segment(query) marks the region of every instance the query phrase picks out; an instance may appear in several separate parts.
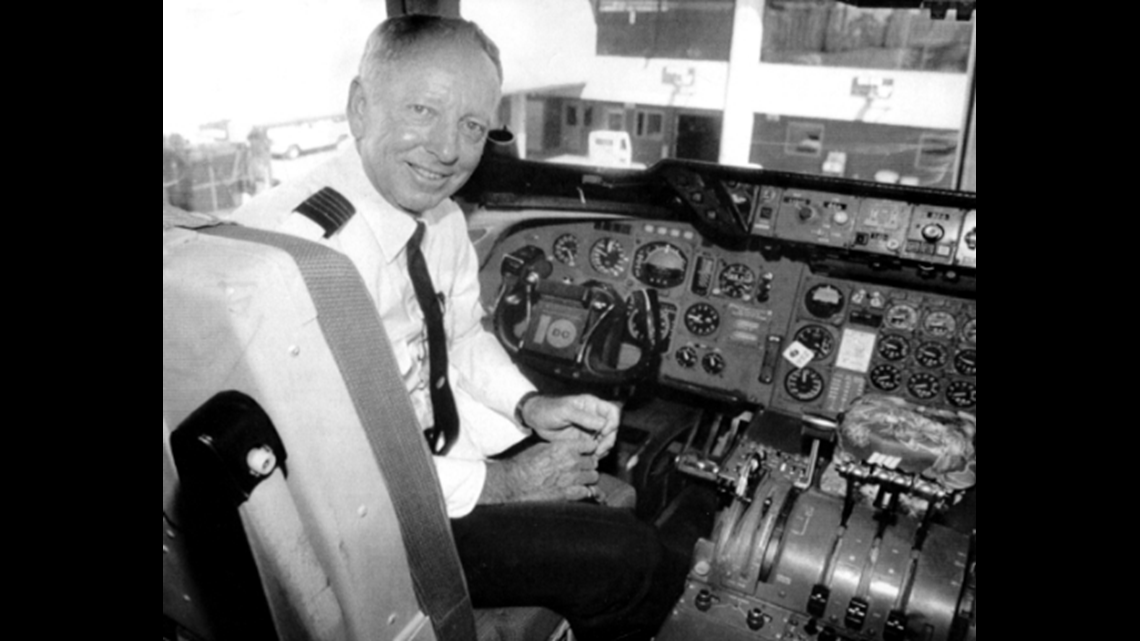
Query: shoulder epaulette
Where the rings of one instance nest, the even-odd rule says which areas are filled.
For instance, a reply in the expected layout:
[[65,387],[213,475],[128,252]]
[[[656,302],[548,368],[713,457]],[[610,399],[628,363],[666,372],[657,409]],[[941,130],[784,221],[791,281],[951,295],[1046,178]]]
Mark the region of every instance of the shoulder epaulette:
[[341,194],[332,188],[326,187],[311,196],[297,207],[294,211],[308,218],[320,226],[325,232],[324,238],[329,239],[347,223],[356,212],[355,207]]

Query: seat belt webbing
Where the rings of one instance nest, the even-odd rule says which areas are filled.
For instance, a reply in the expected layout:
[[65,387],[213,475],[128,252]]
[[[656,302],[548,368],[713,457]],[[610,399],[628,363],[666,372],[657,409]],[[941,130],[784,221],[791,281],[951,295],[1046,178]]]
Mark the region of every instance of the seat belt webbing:
[[402,533],[412,577],[419,603],[432,622],[438,641],[474,641],[475,635],[474,617],[459,557],[453,540],[435,468],[421,432],[402,378],[398,375],[392,350],[381,320],[357,270],[348,258],[330,248],[292,236],[233,225],[224,225],[200,231],[209,235],[275,247],[289,254],[298,266],[316,309],[320,328],[339,368],[388,487]]

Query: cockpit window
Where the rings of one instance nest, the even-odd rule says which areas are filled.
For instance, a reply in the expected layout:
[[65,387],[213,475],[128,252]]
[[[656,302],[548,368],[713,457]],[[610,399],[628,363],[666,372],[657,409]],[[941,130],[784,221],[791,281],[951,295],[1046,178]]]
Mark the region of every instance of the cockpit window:
[[972,22],[953,19],[933,19],[929,10],[857,7],[834,0],[767,0],[764,12],[764,34],[761,60],[766,63],[858,69],[930,71],[967,74],[974,31]]
[[[976,190],[976,13],[932,14],[930,9],[875,7],[902,3],[888,0],[460,0],[461,14],[479,23],[501,47],[505,74],[499,120],[515,137],[513,154],[534,161],[636,169],[674,158],[801,173],[954,189]],[[343,107],[367,32],[387,15],[387,0],[163,0],[164,201],[188,209],[211,211],[235,208],[247,196],[304,171],[340,145],[351,144]]]

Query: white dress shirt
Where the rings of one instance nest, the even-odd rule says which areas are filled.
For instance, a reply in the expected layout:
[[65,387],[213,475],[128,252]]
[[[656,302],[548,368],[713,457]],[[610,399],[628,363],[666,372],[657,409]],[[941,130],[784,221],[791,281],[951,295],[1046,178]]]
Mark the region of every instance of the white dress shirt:
[[[356,265],[377,306],[422,429],[433,424],[430,398],[426,327],[407,269],[406,246],[415,230],[415,219],[386,202],[368,180],[355,147],[351,146],[304,177],[258,196],[233,214],[232,220],[247,226],[283,232],[319,242],[342,252]],[[436,290],[443,294],[451,381],[460,420],[460,435],[448,456],[434,458],[449,516],[457,519],[473,511],[486,480],[486,459],[514,446],[527,435],[514,421],[514,409],[523,395],[536,389],[518,370],[497,340],[483,329],[477,257],[467,233],[465,216],[455,203],[449,200],[421,216],[427,227],[422,249]],[[329,239],[323,239],[324,229],[293,209],[326,186],[336,190],[353,204],[357,213]]]

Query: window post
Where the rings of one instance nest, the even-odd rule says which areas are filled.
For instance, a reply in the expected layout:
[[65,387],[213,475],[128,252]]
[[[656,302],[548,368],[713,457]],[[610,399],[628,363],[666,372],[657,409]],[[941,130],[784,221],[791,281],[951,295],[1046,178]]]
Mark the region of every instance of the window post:
[[736,0],[732,42],[719,159],[722,164],[745,165],[750,161],[755,113],[752,106],[756,104],[755,95],[758,90],[756,78],[759,58],[758,46],[762,42],[763,30],[763,17],[765,0]]

